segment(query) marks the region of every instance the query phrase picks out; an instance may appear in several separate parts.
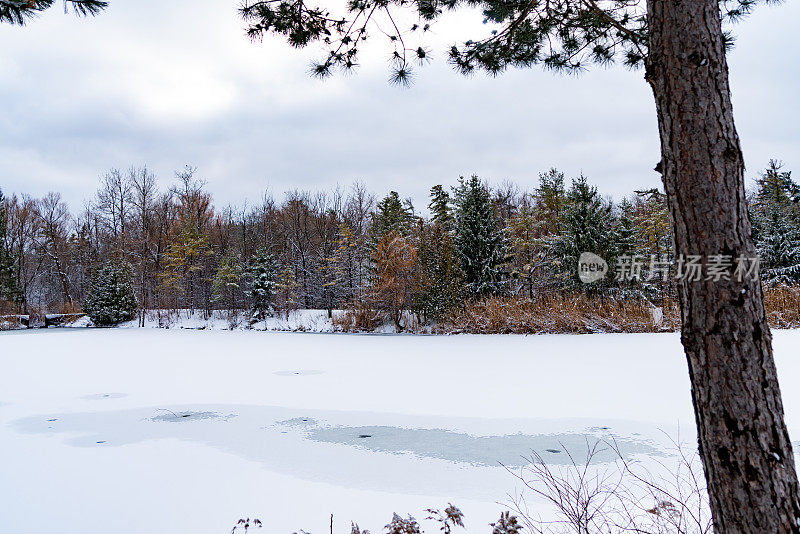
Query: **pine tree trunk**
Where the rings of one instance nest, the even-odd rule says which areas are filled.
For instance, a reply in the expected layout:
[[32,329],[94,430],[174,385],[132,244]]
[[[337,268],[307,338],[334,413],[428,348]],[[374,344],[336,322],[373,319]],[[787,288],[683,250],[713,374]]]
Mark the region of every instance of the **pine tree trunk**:
[[[794,459],[785,423],[760,282],[755,276],[743,280],[678,282],[683,326],[682,339],[689,366],[700,450],[708,483],[715,533],[800,533],[800,506]],[[712,255],[756,257],[745,198],[743,158],[733,119],[728,74],[717,0],[647,0],[651,50],[646,75],[655,96],[661,140],[662,160],[660,166],[666,189],[678,255],[701,255],[705,264]]]

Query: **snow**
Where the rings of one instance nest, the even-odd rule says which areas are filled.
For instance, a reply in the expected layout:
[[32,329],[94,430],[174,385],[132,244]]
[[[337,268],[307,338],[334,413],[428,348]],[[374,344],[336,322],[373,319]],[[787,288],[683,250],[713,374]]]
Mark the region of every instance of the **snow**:
[[69,322],[64,325],[64,327],[69,328],[85,328],[94,326],[93,321],[87,316],[85,315],[73,321]]
[[[287,316],[278,313],[261,321],[249,324],[245,313],[241,313],[231,319],[226,311],[213,311],[210,317],[204,317],[203,313],[199,311],[179,310],[176,314],[165,311],[150,311],[146,313],[145,328],[158,328],[208,330],[251,330],[301,332],[334,332],[335,328],[326,310],[291,310]],[[140,322],[136,319],[119,325],[119,328],[138,328]],[[342,313],[335,309],[334,314]]]
[[[627,458],[658,461],[670,459],[666,433],[692,443],[694,422],[685,363],[677,334],[609,334],[581,336],[395,336],[175,329],[55,329],[0,333],[0,467],[0,532],[163,533],[228,533],[240,517],[259,517],[271,532],[328,532],[331,512],[336,533],[348,533],[351,519],[377,534],[396,512],[424,518],[423,509],[453,503],[463,509],[468,532],[487,532],[519,484],[497,461],[513,467],[533,448],[555,465],[565,464],[564,447],[579,454],[587,439],[614,438]],[[776,331],[775,348],[790,433],[800,436],[800,388],[794,388],[800,365],[795,357],[800,331]]]

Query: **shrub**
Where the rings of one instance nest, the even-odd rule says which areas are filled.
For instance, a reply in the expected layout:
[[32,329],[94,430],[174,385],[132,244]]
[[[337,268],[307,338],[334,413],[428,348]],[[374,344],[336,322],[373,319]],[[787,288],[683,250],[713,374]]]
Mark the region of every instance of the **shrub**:
[[113,260],[104,263],[94,271],[90,280],[88,292],[84,306],[85,311],[96,325],[108,326],[131,320],[135,317],[138,308],[131,281],[132,276],[130,266],[123,262]]

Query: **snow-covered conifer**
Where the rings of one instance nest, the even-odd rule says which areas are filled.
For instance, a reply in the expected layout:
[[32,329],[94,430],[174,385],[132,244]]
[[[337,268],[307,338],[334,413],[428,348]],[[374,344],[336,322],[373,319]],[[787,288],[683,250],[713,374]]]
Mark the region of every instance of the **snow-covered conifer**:
[[377,243],[389,233],[394,233],[401,236],[407,236],[411,229],[411,223],[413,219],[413,208],[408,201],[403,202],[396,191],[391,191],[386,197],[377,204],[373,218],[372,232],[373,236],[373,242]]
[[0,301],[7,301],[11,302],[19,300],[19,294],[14,277],[14,259],[10,250],[6,248],[7,238],[7,209],[5,199],[0,189]]
[[84,305],[84,310],[95,324],[108,326],[131,320],[135,317],[138,308],[132,283],[131,267],[127,263],[117,260],[110,260],[100,265],[93,273],[90,279],[88,292]]
[[500,226],[492,207],[489,188],[474,174],[468,181],[462,178],[455,192],[455,244],[461,261],[465,284],[473,295],[487,295],[500,293],[503,289],[503,267],[508,261],[508,249],[506,236]]
[[263,248],[258,250],[254,256],[249,270],[250,282],[249,296],[252,301],[252,313],[255,319],[263,319],[269,311],[272,305],[274,297],[278,289],[278,265],[273,255],[269,253],[266,249]]
[[786,217],[784,213],[776,206],[772,206],[765,212],[756,212],[753,225],[757,227],[756,238],[756,244],[760,260],[762,276],[766,282],[779,283],[790,283],[800,281],[800,230],[797,223]]
[[431,213],[431,220],[448,231],[452,230],[453,217],[450,194],[444,190],[443,186],[437,184],[431,188],[430,192],[431,200],[428,207]]
[[605,259],[613,270],[618,255],[630,251],[633,246],[633,234],[630,222],[627,218],[620,219],[615,215],[612,204],[606,201],[599,195],[596,187],[590,185],[583,175],[573,181],[567,196],[567,205],[562,222],[561,234],[553,241],[552,253],[564,284],[574,283],[578,281],[577,265],[579,256],[585,252],[591,252]]

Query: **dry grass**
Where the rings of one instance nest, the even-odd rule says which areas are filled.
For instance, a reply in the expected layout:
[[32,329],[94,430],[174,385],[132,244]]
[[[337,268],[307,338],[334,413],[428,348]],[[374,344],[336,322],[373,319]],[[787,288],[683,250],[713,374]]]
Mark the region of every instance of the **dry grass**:
[[570,294],[554,292],[532,300],[520,297],[495,297],[468,304],[462,309],[451,314],[438,329],[443,332],[456,332],[490,334],[529,334],[562,333],[576,334],[606,332],[657,332],[678,330],[680,322],[678,310],[675,301],[668,301],[667,306],[661,309],[663,317],[660,321],[655,320],[652,305],[641,299],[621,299],[589,297],[584,294]]
[[[532,300],[520,297],[496,297],[468,304],[462,309],[451,314],[436,330],[442,332],[527,334],[564,333],[576,334],[606,332],[627,332],[632,333],[676,331],[680,329],[680,315],[677,303],[673,298],[660,303],[663,317],[660,323],[654,321],[652,306],[644,300],[637,299],[593,298],[581,293],[570,294],[559,291],[541,295]],[[778,287],[766,287],[764,291],[765,305],[770,326],[777,329],[800,327],[800,287],[782,286]]]
[[18,307],[15,303],[1,299],[0,300],[0,315],[9,315],[13,314],[18,313]]
[[774,287],[765,287],[764,292],[764,298],[768,321],[772,328],[796,328],[800,327],[800,287],[796,286],[778,286]]
[[0,315],[0,331],[21,329],[26,327],[22,320],[21,316],[13,315]]
[[62,303],[57,309],[56,313],[61,314],[79,314],[84,313],[79,303],[74,302],[72,303]]
[[[657,302],[662,315],[661,321],[654,320],[653,305],[643,299],[631,298],[591,297],[583,293],[572,293],[552,291],[531,299],[524,297],[494,297],[474,302],[468,302],[460,309],[454,311],[431,329],[436,333],[515,334],[581,334],[607,332],[622,333],[671,332],[680,330],[680,315],[677,303],[673,298]],[[764,291],[768,320],[772,328],[800,328],[800,287],[766,287]],[[338,329],[348,332],[371,332],[388,320],[383,314],[367,305],[363,300],[350,303],[344,312],[334,315],[334,324]],[[419,329],[409,328],[413,332]]]
[[366,332],[373,331],[383,324],[385,318],[383,314],[372,307],[362,300],[354,300],[349,303],[343,312],[333,314],[332,321],[334,327],[345,332]]

